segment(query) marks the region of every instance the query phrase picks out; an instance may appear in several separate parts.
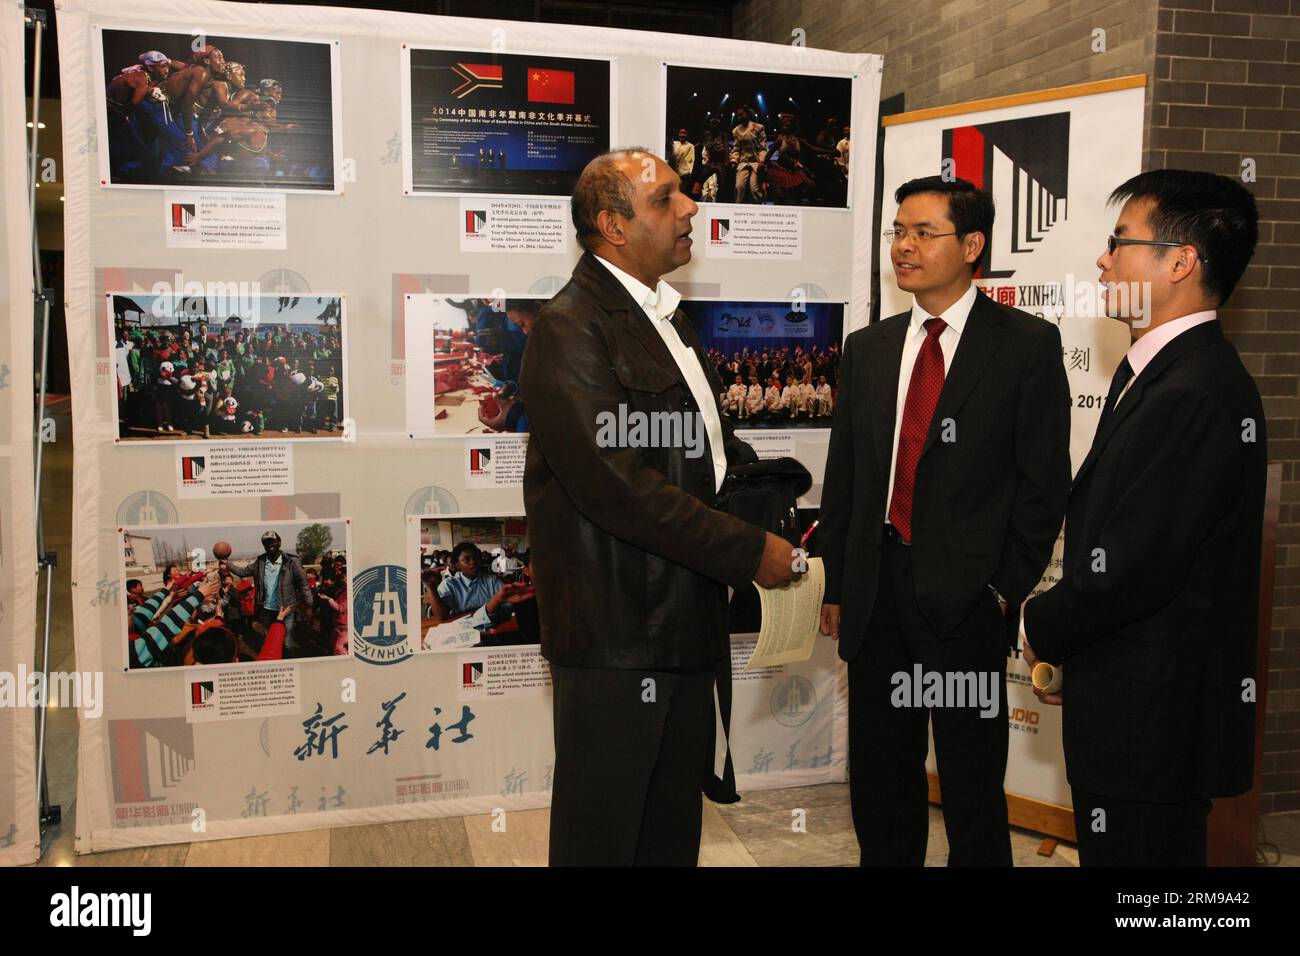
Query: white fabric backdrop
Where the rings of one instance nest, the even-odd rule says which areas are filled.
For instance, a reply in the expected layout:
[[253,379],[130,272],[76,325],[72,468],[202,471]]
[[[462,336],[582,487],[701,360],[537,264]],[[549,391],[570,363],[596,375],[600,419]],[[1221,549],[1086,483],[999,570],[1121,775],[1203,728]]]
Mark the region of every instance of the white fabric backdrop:
[[[694,294],[776,300],[808,283],[851,305],[850,328],[864,323],[869,310],[872,186],[881,59],[871,56],[651,33],[334,9],[177,0],[164,6],[148,0],[65,0],[59,11],[67,182],[67,299],[78,454],[74,524],[74,607],[81,667],[105,671],[104,717],[81,720],[78,851],[547,805],[552,755],[548,696],[474,701],[470,742],[423,746],[438,706],[443,727],[460,715],[460,654],[404,654],[405,639],[387,646],[387,659],[299,663],[303,714],[213,723],[186,723],[187,673],[124,674],[118,525],[224,523],[302,517],[351,518],[354,640],[357,602],[377,596],[405,603],[408,516],[428,513],[523,514],[520,490],[466,488],[465,447],[460,440],[410,440],[406,435],[401,303],[405,292],[551,288],[571,271],[577,255],[461,255],[458,240],[459,209],[456,198],[403,198],[401,162],[393,162],[390,143],[400,134],[399,51],[402,42],[486,51],[502,36],[506,52],[604,55],[618,60],[614,142],[660,144],[661,63],[854,75],[854,188],[851,210],[804,210],[802,260],[767,262],[706,259],[698,242],[695,262],[669,280]],[[288,245],[283,252],[169,250],[163,232],[163,196],[156,190],[105,190],[98,184],[97,87],[92,46],[99,23],[129,29],[321,38],[341,41],[343,156],[356,164],[342,195],[288,195]],[[179,500],[172,447],[116,447],[111,342],[101,298],[106,290],[143,290],[178,273],[198,282],[251,282],[348,294],[349,414],[356,420],[355,444],[296,444],[294,497]],[[844,780],[846,716],[842,673],[829,642],[821,642],[814,659],[737,685],[734,747],[741,789]],[[304,741],[302,719],[317,703],[347,716],[338,759],[295,760],[292,750]],[[382,703],[406,692],[393,721],[408,732],[388,754],[367,754]],[[340,703],[340,681],[356,678],[356,703]],[[401,787],[424,786],[414,802],[398,802]],[[202,833],[189,825],[195,808],[207,817]],[[416,609],[408,608],[402,627],[416,629]],[[824,437],[799,442],[822,450]],[[819,483],[821,462],[808,458]]]
[[[26,139],[24,100],[24,34],[23,5],[15,0],[0,4],[0,202],[3,206],[3,220],[0,224],[0,673],[16,683],[21,673],[31,674],[34,662],[36,559],[31,397],[33,286],[27,180]],[[0,706],[0,865],[28,864],[37,858],[39,844],[34,721],[35,711],[25,706]],[[26,684],[15,683],[21,701],[26,700]]]

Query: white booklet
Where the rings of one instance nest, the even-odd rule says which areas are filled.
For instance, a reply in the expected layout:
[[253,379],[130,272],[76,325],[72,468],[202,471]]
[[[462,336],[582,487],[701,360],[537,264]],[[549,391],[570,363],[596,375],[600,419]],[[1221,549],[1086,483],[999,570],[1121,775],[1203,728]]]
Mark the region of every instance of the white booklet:
[[823,602],[825,579],[822,558],[809,558],[807,571],[790,584],[774,589],[758,587],[762,619],[760,634],[753,653],[745,668],[746,671],[809,659],[820,630],[820,610]]

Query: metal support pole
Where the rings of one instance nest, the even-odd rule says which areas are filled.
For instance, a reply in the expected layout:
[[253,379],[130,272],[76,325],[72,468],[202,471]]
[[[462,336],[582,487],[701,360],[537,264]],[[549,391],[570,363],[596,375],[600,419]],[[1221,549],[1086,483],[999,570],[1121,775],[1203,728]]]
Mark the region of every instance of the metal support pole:
[[43,278],[39,260],[37,243],[35,191],[37,187],[37,168],[38,160],[40,85],[42,54],[42,42],[45,24],[45,12],[28,8],[26,12],[28,26],[35,30],[31,111],[31,131],[29,165],[29,227],[33,242],[33,256],[35,292],[39,296],[43,291]]
[[34,480],[35,490],[35,503],[37,519],[37,558],[43,558],[45,553],[43,527],[42,493],[43,461],[43,442],[42,437],[43,423],[46,416],[48,357],[49,344],[50,300],[48,293],[39,292],[36,300],[42,304],[41,335],[41,350],[39,364],[38,402],[37,406],[35,450],[34,454],[35,466]]
[[[58,825],[61,821],[61,807],[57,805],[51,806],[48,797],[48,786],[45,771],[45,745],[47,710],[47,703],[43,694],[39,707],[38,754],[38,778],[40,789],[40,826],[43,834],[47,824]],[[52,598],[55,569],[57,562],[53,554],[41,556],[41,563],[45,571],[44,636],[41,670],[47,677],[46,687],[48,688],[48,668],[52,622]]]
[[[46,11],[29,8],[25,11],[27,26],[34,30],[34,49],[32,69],[31,128],[29,163],[29,224],[32,246],[34,304],[41,306],[39,371],[34,458],[34,502],[36,510],[36,542],[39,565],[44,571],[44,607],[40,670],[45,689],[49,687],[49,666],[52,625],[52,602],[56,556],[45,551],[42,500],[43,444],[43,425],[46,415],[50,313],[50,296],[45,290],[40,259],[36,212],[36,196],[39,150],[42,43],[47,20]],[[43,835],[47,825],[57,825],[61,820],[61,807],[50,805],[45,765],[47,702],[43,693],[38,709],[37,752],[37,772],[40,828]]]

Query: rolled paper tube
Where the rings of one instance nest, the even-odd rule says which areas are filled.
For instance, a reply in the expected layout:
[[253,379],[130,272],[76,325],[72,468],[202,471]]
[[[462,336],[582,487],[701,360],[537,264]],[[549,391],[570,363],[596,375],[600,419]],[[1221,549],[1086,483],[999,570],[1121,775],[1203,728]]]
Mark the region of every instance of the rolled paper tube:
[[1031,678],[1034,688],[1045,693],[1059,693],[1063,683],[1063,671],[1044,662],[1039,662],[1034,667],[1031,674]]

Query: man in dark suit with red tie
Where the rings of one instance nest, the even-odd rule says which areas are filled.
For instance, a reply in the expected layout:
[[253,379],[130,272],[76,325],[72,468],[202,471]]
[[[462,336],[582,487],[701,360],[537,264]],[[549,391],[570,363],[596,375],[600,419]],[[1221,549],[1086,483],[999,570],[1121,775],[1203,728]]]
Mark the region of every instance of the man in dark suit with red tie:
[[1070,481],[1069,436],[1070,395],[1056,326],[980,295],[971,281],[984,259],[994,218],[992,197],[965,180],[933,177],[909,181],[897,190],[898,213],[886,235],[899,288],[914,295],[913,308],[851,334],[846,341],[823,489],[820,525],[826,581],[821,631],[837,638],[849,673],[849,755],[852,811],[863,865],[923,865],[928,833],[926,760],[928,723],[932,721],[951,865],[1011,865],[1004,781],[1008,741],[1004,667],[1019,605],[1039,581],[1061,526]]
[[1062,694],[1039,696],[1063,707],[1064,756],[1072,794],[1081,865],[1205,865],[1210,798],[1242,794],[1252,786],[1256,695],[1254,689],[1262,525],[1267,459],[1262,402],[1254,382],[1220,328],[1217,314],[1251,259],[1258,238],[1254,197],[1237,181],[1204,172],[1153,169],[1116,188],[1111,200],[1124,203],[1105,253],[1098,260],[1108,313],[1130,325],[1134,341],[1115,374],[1091,450],[1077,473],[1068,503],[1062,580],[1025,605],[1021,625],[1025,661],[1064,665]]

